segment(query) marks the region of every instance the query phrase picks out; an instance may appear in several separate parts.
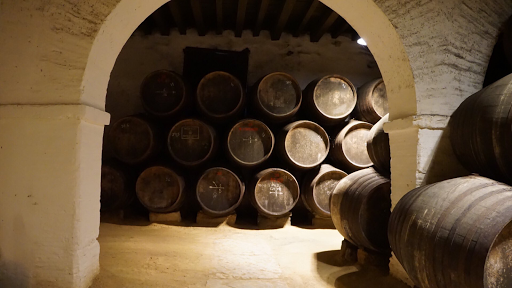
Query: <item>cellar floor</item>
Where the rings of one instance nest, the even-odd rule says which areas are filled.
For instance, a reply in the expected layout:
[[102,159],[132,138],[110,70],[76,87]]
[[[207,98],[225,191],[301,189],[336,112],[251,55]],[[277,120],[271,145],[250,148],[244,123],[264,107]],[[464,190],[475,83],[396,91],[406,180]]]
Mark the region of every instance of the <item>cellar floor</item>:
[[384,288],[404,288],[409,287],[390,276],[385,277],[373,272],[362,270],[356,266],[340,266],[338,253],[342,237],[335,229],[307,229],[290,226],[273,230],[259,230],[235,228],[225,225],[214,228],[173,226],[143,222],[137,222],[126,225],[101,223],[99,240],[101,247],[100,259],[101,271],[91,287],[95,288],[128,287],[234,287],[238,288],[253,287],[257,288],[264,287],[272,288],[297,287]]

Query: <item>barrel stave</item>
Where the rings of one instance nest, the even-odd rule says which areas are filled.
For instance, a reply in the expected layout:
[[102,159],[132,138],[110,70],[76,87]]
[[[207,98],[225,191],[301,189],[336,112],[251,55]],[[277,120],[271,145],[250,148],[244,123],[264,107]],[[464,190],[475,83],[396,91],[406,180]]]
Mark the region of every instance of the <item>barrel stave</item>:
[[167,140],[167,146],[170,154],[173,159],[182,164],[188,166],[194,166],[203,163],[212,157],[218,145],[218,140],[215,130],[210,126],[201,121],[194,119],[186,119],[179,122],[170,129]]
[[298,169],[307,169],[315,167],[321,164],[328,155],[330,147],[329,139],[328,135],[322,127],[315,123],[310,121],[296,121],[284,127],[279,134],[277,142],[280,155],[287,163]]
[[[347,240],[360,247],[364,247],[378,252],[387,253],[389,250],[389,244],[386,236],[387,226],[387,221],[389,217],[391,205],[390,194],[390,184],[389,180],[381,176],[372,168],[368,168],[353,173],[342,179],[337,186],[331,197],[331,215],[336,228]],[[376,209],[370,212],[369,209]]]
[[126,208],[133,200],[135,196],[128,173],[119,165],[111,163],[103,163],[101,169],[101,211],[113,211],[111,210]]
[[196,93],[198,106],[201,112],[214,121],[225,121],[234,117],[242,112],[245,102],[245,90],[239,80],[231,74],[221,71],[217,71],[204,76],[198,85]]
[[367,150],[367,141],[369,137],[369,133],[373,126],[372,124],[355,120],[351,120],[349,124],[340,131],[333,142],[330,156],[332,160],[343,167],[347,171],[351,172],[367,168],[373,165]]
[[182,204],[184,199],[184,189],[185,183],[183,178],[167,167],[161,166],[152,166],[143,171],[139,176],[136,183],[136,193],[138,198],[142,205],[152,212],[161,213],[166,213],[178,211]]
[[384,175],[389,177],[391,173],[391,167],[390,163],[391,159],[390,152],[389,135],[385,133],[383,127],[384,123],[388,122],[389,114],[387,114],[372,127],[369,133],[367,144],[367,149],[368,155],[377,170]]
[[128,164],[139,164],[149,159],[157,154],[160,149],[159,132],[153,123],[139,116],[127,116],[116,121],[112,126],[109,133],[110,140],[114,156],[119,160]]
[[157,70],[146,76],[141,85],[140,90],[141,103],[144,109],[150,114],[159,117],[168,117],[176,115],[179,111],[183,109],[187,102],[189,96],[188,87],[179,74],[168,70]]
[[326,164],[322,164],[318,170],[313,170],[308,173],[304,179],[304,180],[301,192],[301,197],[307,209],[317,216],[325,218],[331,218],[330,207],[330,198],[337,185],[347,174],[341,170],[337,169],[330,165]]
[[263,122],[252,119],[246,119],[235,124],[229,133],[227,142],[228,156],[237,164],[242,166],[251,167],[259,165],[269,158],[273,151],[275,142],[274,136],[272,132]]
[[278,123],[286,121],[290,119],[296,114],[300,107],[302,100],[302,91],[297,81],[290,74],[279,72],[269,74],[257,82],[252,90],[252,98],[255,109],[260,116],[268,121]]
[[382,117],[388,113],[388,106],[386,88],[383,79],[377,79],[369,82],[365,84],[358,89],[358,97],[356,107],[356,112],[360,118],[366,122],[373,124],[377,123]]
[[205,171],[197,182],[196,191],[196,196],[204,212],[209,215],[215,217],[219,217],[231,214],[241,203],[244,193],[245,187],[236,174],[226,168],[218,167],[214,167]]
[[253,179],[250,188],[250,196],[251,202],[260,214],[271,218],[283,216],[290,212],[297,202],[300,197],[300,189],[297,181],[292,174],[285,170],[277,168],[269,168],[257,173]]
[[512,94],[510,90],[512,86],[512,75],[509,75],[467,98],[457,109],[452,116],[449,123],[452,147],[459,161],[469,170],[497,180],[512,183],[512,167],[509,163],[512,159],[512,134],[511,130],[512,122]]
[[[505,286],[489,286],[485,273],[491,266],[486,264],[490,250],[500,232],[512,219],[512,187],[479,176],[468,176],[445,181],[413,190],[404,196],[396,206],[390,219],[389,237],[391,246],[395,254],[415,283],[421,287],[467,287],[471,288],[490,287],[507,287]],[[497,275],[495,270],[493,281],[509,281],[511,269],[506,275]]]
[[357,100],[357,91],[353,84],[346,78],[338,75],[329,75],[313,81],[306,87],[303,94],[306,107],[315,120],[324,125],[334,125],[343,122],[355,108]]

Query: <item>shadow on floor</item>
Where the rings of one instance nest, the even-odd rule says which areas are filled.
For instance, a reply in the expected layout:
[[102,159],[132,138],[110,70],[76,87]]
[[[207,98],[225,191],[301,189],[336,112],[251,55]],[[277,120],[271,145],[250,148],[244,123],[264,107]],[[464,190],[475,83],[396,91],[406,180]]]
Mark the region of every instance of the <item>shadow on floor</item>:
[[342,260],[340,250],[332,250],[316,253],[315,255],[317,272],[322,279],[327,283],[337,288],[410,288],[407,285],[391,276],[387,275],[375,269],[363,267],[361,265],[357,264],[344,263]]

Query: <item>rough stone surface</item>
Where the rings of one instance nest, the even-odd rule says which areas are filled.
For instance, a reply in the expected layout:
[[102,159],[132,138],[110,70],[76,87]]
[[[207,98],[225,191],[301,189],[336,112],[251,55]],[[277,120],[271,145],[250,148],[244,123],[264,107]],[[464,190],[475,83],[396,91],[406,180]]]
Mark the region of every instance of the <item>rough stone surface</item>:
[[[0,190],[0,255],[0,287],[87,287],[99,269],[98,257],[99,253],[99,245],[96,239],[98,235],[100,174],[99,169],[86,169],[90,167],[100,167],[102,126],[92,123],[105,123],[104,112],[88,113],[83,107],[71,105],[53,106],[24,106],[0,106],[0,173],[0,182],[2,186]],[[97,114],[95,118],[89,118],[92,114]]]

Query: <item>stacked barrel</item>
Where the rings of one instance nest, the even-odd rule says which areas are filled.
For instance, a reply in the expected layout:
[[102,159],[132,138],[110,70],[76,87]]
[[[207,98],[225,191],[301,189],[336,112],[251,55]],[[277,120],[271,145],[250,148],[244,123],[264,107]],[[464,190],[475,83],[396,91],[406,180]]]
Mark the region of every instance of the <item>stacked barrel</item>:
[[[383,80],[377,80],[363,86],[359,98],[356,88],[346,77],[329,75],[313,81],[303,90],[293,76],[280,72],[265,75],[251,87],[244,87],[243,81],[226,72],[218,71],[205,75],[196,87],[191,87],[183,77],[173,71],[159,70],[148,75],[141,84],[140,98],[146,113],[123,117],[112,124],[108,137],[120,170],[104,165],[106,171],[116,170],[102,178],[106,188],[102,192],[102,206],[121,207],[134,198],[147,210],[154,213],[168,213],[187,210],[199,210],[212,217],[221,217],[236,212],[240,214],[251,209],[264,217],[272,218],[284,216],[297,207],[305,207],[311,216],[331,218],[331,195],[340,181],[350,173],[371,167],[373,163],[366,144],[373,126],[388,110]],[[137,176],[131,187],[125,180],[121,170],[129,170]]]
[[512,287],[512,216],[512,160],[512,74],[494,83],[464,100],[452,115],[449,124],[449,130],[452,148],[460,162],[469,171],[483,176],[474,175],[456,178],[414,189],[408,193],[397,203],[390,218],[388,236],[392,250],[417,287],[453,288],[458,287],[485,288],[496,287]]

